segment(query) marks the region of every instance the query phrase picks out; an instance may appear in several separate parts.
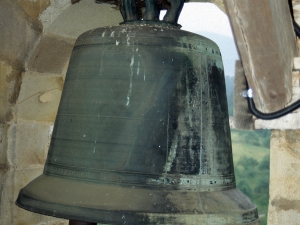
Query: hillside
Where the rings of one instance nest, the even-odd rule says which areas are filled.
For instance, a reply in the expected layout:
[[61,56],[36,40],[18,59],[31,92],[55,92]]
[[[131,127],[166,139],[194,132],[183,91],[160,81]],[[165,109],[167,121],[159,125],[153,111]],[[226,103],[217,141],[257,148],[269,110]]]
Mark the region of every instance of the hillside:
[[270,135],[270,131],[268,130],[247,131],[231,130],[232,143],[235,172],[237,187],[242,191],[257,205],[259,214],[262,218],[261,225],[267,225],[267,216],[269,196],[269,174],[270,154],[269,147]]

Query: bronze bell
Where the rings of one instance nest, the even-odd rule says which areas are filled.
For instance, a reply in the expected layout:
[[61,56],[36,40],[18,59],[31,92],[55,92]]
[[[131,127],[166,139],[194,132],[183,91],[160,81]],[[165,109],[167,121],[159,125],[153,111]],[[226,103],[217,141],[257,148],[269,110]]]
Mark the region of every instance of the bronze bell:
[[137,20],[131,21],[125,19],[125,23],[119,26],[100,28],[86,32],[77,39],[70,61],[48,155],[43,174],[31,182],[20,191],[16,204],[23,208],[37,213],[74,220],[112,224],[243,224],[254,224],[258,219],[256,206],[240,191],[236,188],[234,172],[223,69],[220,50],[216,44],[207,38],[188,32],[180,30],[174,21]]

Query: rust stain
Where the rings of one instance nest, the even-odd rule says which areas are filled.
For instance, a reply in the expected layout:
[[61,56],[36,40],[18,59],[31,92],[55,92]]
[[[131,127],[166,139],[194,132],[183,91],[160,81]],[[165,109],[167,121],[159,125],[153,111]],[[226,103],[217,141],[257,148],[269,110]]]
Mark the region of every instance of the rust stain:
[[63,90],[64,81],[63,77],[59,77],[58,79],[57,77],[56,83],[57,81],[57,86],[59,90]]
[[300,210],[300,201],[298,200],[290,200],[282,198],[278,198],[280,199],[275,199],[271,201],[271,205],[276,207],[280,209],[281,210],[287,211],[290,210],[295,210],[299,212]]
[[9,92],[9,101],[11,104],[15,104],[18,98],[20,92],[22,81],[22,71],[17,70],[13,70],[9,76],[7,78],[8,81],[13,83],[13,88],[11,92],[10,94]]
[[26,223],[24,222],[19,222],[15,225],[26,225]]
[[9,121],[11,117],[11,108],[8,102],[7,101],[7,96],[10,90],[10,87],[8,82],[6,82],[6,77],[8,73],[11,73],[12,69],[10,66],[1,61],[0,62],[0,87],[1,91],[0,96],[0,109],[1,107],[0,116],[0,122],[5,121]]
[[44,155],[38,154],[35,152],[32,158],[33,160],[32,159],[33,163],[31,164],[37,164],[35,163],[42,165],[44,165],[46,160]]
[[8,83],[13,81],[19,77],[21,72],[21,71],[13,69],[12,70],[6,77],[6,82]]
[[296,158],[300,158],[300,143],[299,139],[300,131],[298,130],[294,130],[290,131],[288,129],[285,133],[286,140],[288,140],[286,144],[287,144],[287,149],[290,154],[294,157]]

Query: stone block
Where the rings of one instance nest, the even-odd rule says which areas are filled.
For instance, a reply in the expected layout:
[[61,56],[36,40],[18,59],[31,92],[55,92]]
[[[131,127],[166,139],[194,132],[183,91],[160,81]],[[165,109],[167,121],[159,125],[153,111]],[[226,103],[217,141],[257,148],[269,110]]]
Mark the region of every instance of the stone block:
[[291,225],[300,225],[300,217],[299,210],[294,210],[296,209],[290,210],[285,210],[275,207],[270,204],[269,207],[268,220],[267,224],[274,225],[284,225],[282,224]]
[[[292,86],[295,87],[300,87],[300,72],[298,71],[293,71],[292,74]],[[300,58],[299,56],[299,60],[300,62]]]
[[300,70],[300,57],[295,57],[294,60],[294,68],[292,69],[296,70]]
[[[123,21],[120,11],[116,9],[114,5],[108,4],[97,4],[93,1],[87,1],[85,0],[66,8],[52,23],[48,28],[48,31],[52,33],[61,35],[72,38],[77,38],[81,34],[86,31],[97,28],[106,26],[117,25]],[[49,10],[44,12],[41,16],[41,19],[49,17],[48,13],[53,13]]]
[[11,213],[13,205],[12,200],[13,191],[12,190],[12,185],[8,183],[12,183],[12,182],[7,180],[9,180],[8,176],[11,179],[12,174],[7,171],[7,169],[1,168],[0,171],[0,224],[13,224],[12,221]]
[[16,124],[12,124],[7,128],[6,135],[6,149],[5,156],[7,161],[6,166],[8,170],[12,165],[13,167],[15,155],[16,153],[15,149],[16,139]]
[[74,44],[74,39],[70,39],[59,36],[44,35],[40,40],[40,41],[36,46],[28,60],[28,70],[33,71],[44,73],[48,73],[61,74],[66,62],[68,62],[71,55],[72,48]]
[[297,187],[300,182],[300,144],[299,140],[300,132],[299,130],[288,130],[284,131],[274,130],[271,137],[270,170],[270,196],[271,200],[277,199],[300,200],[300,191],[298,187]]
[[0,191],[1,191],[0,208],[0,224],[19,225],[66,225],[68,224],[67,220],[64,220],[52,217],[42,215],[30,212],[19,207],[15,205],[15,202],[19,193],[20,189],[24,187],[28,183],[42,173],[42,167],[37,169],[15,170],[10,170],[5,173],[1,171],[3,176],[0,184],[2,184]]
[[[10,80],[7,79],[12,72],[13,72],[13,68],[9,65],[4,62],[5,61],[0,61],[0,109],[1,107],[0,114],[0,123],[2,123],[8,121],[12,118],[11,112],[11,108],[9,99],[9,95],[11,92],[12,87]],[[1,39],[0,41],[1,43]]]
[[18,100],[17,101],[17,108],[16,113],[18,119],[29,120],[54,122],[58,107],[63,87],[63,80],[62,76],[56,75],[44,75],[37,73],[26,73],[23,80]]
[[6,154],[7,144],[6,140],[7,138],[7,125],[5,124],[1,124],[0,122],[0,170],[3,169],[5,169],[7,166],[7,152]]
[[[44,30],[48,30],[48,27],[52,24],[54,20],[56,20],[59,15],[67,8],[71,6],[71,1],[69,0],[60,0],[58,1],[50,1],[50,6],[46,8],[43,12],[39,17],[40,22],[41,21]],[[40,0],[42,1],[44,0]]]
[[20,7],[25,11],[25,13],[37,23],[40,23],[39,18],[40,14],[50,5],[50,0],[34,0],[36,1],[28,0],[18,0],[17,2]]
[[33,122],[19,122],[13,125],[9,129],[8,134],[10,138],[8,144],[8,151],[7,153],[10,164],[12,167],[20,169],[29,168],[42,167],[45,163],[48,151],[49,144],[53,126],[50,124],[39,123]]
[[273,130],[271,138],[270,167],[270,200],[268,216],[268,224],[276,225],[287,224],[300,224],[300,191],[298,187],[300,182],[300,143],[299,138],[300,134],[300,130]]
[[33,47],[40,34],[40,30],[36,27],[34,25],[27,15],[14,1],[8,0],[2,0],[0,3],[0,13],[1,17],[0,30],[1,30],[0,35],[1,58],[5,59],[12,64],[14,68],[20,69],[24,69],[24,61],[27,57],[28,53]]

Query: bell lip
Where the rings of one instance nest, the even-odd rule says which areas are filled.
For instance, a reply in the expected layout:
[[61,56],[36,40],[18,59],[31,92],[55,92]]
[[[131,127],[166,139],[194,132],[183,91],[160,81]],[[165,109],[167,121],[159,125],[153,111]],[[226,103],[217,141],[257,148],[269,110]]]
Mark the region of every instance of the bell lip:
[[[88,222],[96,222],[94,221],[90,221],[89,217],[84,218],[83,215],[87,215],[90,210],[90,208],[86,213],[84,209],[81,209],[83,213],[79,216],[73,215],[74,211],[78,210],[78,207],[66,206],[68,207],[57,207],[57,205],[53,203],[47,203],[47,202],[31,198],[27,196],[22,193],[23,189],[21,189],[18,197],[15,203],[18,206],[23,209],[36,213],[44,215],[49,216],[65,219],[74,220],[78,220]],[[66,216],[63,216],[67,213],[69,213],[70,217],[66,218]],[[43,208],[35,206],[36,205],[41,205],[45,206]],[[57,211],[52,209],[57,208],[58,210]]]
[[[58,206],[54,203],[49,203],[31,198],[25,195],[21,196],[22,189],[16,201],[16,205],[22,208],[31,212],[63,219],[71,220],[75,220],[96,223],[107,223],[105,222],[116,224],[123,223],[126,221],[130,224],[155,224],[162,219],[168,219],[170,216],[170,214],[160,213],[141,213],[126,211],[111,211],[71,206]],[[241,211],[239,216],[252,214],[256,216],[256,220],[247,221],[244,223],[240,221],[237,221],[233,224],[242,224],[249,225],[254,224],[259,221],[258,214],[256,206],[254,208],[243,211]],[[173,218],[172,224],[178,224],[174,220],[174,218],[188,216],[188,217],[195,216],[195,214],[178,214],[171,215]],[[42,204],[47,207],[42,208],[42,209],[34,206],[30,206],[22,203],[23,201],[34,203]],[[220,217],[220,218],[228,216],[228,214],[210,214],[216,218]],[[218,225],[230,225],[233,223],[221,223]],[[199,214],[199,217],[206,217],[206,214]],[[148,216],[151,216],[154,221],[150,222]],[[53,210],[54,207],[58,210]],[[205,223],[206,225],[211,224],[209,223]],[[229,215],[232,217],[234,215]],[[109,219],[112,221],[107,221]],[[195,225],[199,223],[197,222]],[[97,217],[98,219],[94,218]]]
[[[213,217],[222,220],[225,218],[233,220],[235,223],[218,223],[219,225],[226,224],[254,224],[258,219],[257,206],[250,202],[247,207],[243,208],[239,206],[240,202],[238,198],[246,198],[242,201],[246,201],[250,200],[236,188],[225,191],[220,191],[221,195],[227,196],[232,195],[238,197],[233,199],[237,207],[233,210],[229,207],[223,210],[223,212],[208,213],[208,214],[197,212],[200,214],[195,214],[195,212],[166,212],[143,210],[115,210],[101,209],[103,205],[96,208],[78,205],[67,205],[49,201],[57,191],[61,190],[62,186],[57,185],[47,198],[41,199],[37,196],[33,196],[35,189],[27,191],[27,189],[33,186],[38,178],[43,183],[45,179],[58,180],[63,180],[65,179],[54,177],[54,178],[43,174],[21,190],[16,201],[16,205],[26,210],[41,214],[60,218],[91,222],[103,223],[104,222],[115,224],[119,224],[125,221],[130,224],[157,224],[157,221],[166,221],[170,224],[192,224],[194,223],[177,223],[177,221],[185,220],[187,217],[192,218],[198,222],[194,224],[209,224],[211,223],[202,223],[209,217]],[[216,199],[215,195],[220,193],[212,191],[210,192],[199,192],[202,193],[211,196]],[[104,192],[106,187],[101,187],[99,193]],[[142,190],[149,194],[152,190]],[[70,184],[74,186],[74,181]],[[184,204],[189,204],[189,200]],[[112,189],[117,187],[111,186]],[[41,194],[45,194],[42,190]],[[223,198],[220,203],[225,200]],[[149,205],[153,202],[149,201]]]

